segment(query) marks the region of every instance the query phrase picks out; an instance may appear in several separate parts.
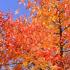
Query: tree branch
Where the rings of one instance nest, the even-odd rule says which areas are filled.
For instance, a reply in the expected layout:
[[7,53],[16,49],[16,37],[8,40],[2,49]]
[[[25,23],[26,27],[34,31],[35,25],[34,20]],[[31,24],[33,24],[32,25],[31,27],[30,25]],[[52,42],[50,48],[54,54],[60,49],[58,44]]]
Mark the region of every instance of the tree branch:
[[64,50],[66,51],[62,51],[65,52],[69,52],[70,50]]
[[5,63],[1,63],[0,66],[11,65],[20,64],[24,64],[21,62],[19,63],[10,63],[12,64],[8,63],[4,64]]

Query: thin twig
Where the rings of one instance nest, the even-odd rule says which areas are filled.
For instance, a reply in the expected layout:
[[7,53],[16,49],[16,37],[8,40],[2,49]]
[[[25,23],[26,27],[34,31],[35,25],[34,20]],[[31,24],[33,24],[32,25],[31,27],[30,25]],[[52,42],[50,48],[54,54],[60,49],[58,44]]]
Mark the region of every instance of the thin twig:
[[5,63],[1,64],[0,65],[1,66],[10,65],[8,66],[18,64],[24,64],[21,62],[19,63],[10,63],[12,64],[8,63],[4,64]]

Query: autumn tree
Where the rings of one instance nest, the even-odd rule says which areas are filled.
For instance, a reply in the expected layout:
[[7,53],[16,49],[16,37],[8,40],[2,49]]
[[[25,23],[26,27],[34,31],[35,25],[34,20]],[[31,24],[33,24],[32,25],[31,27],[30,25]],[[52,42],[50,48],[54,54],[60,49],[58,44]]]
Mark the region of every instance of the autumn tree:
[[[26,70],[24,69],[31,70],[65,70],[69,69],[70,62],[69,58],[70,51],[69,53],[70,45],[70,23],[69,25],[70,19],[70,1],[68,0],[32,0],[28,0],[28,3],[26,5],[26,9],[29,10],[30,10],[30,16],[28,18],[24,17],[18,17],[20,18],[15,20],[17,21],[13,21],[12,17],[10,13],[6,14],[5,14],[1,12],[0,15],[0,69],[2,69],[4,68],[8,70],[12,69],[13,70]],[[20,2],[17,4],[24,4],[25,2],[25,0],[21,0],[17,1]],[[11,64],[13,67],[11,68]],[[8,18],[5,18],[6,17]]]

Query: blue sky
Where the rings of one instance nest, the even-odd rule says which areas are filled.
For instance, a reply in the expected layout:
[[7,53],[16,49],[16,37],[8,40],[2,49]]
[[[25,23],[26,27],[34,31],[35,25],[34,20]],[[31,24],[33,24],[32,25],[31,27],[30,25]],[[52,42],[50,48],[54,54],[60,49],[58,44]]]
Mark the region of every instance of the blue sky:
[[[6,13],[6,12],[11,11],[14,15],[14,19],[15,19],[24,14],[26,14],[28,16],[29,15],[29,11],[25,9],[24,5],[20,4],[22,5],[18,5],[18,0],[0,0],[0,10]],[[16,8],[17,10],[20,6],[20,10],[19,14],[15,15]],[[27,0],[26,1],[27,3]]]

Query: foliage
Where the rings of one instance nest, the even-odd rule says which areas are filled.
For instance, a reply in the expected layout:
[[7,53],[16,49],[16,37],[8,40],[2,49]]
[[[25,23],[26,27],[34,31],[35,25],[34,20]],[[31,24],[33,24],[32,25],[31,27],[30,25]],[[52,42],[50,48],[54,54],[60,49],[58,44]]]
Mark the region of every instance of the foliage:
[[[28,0],[26,7],[27,10],[30,10],[30,16],[28,18],[24,17],[25,18],[20,17],[15,21],[13,21],[11,14],[5,14],[1,12],[0,13],[0,68],[1,70],[3,65],[4,67],[2,68],[6,68],[8,70],[10,69],[11,65],[14,65],[12,69],[13,70],[25,70],[23,69],[30,70],[65,70],[69,69],[70,62],[69,57],[70,59],[69,55],[70,53],[68,49],[70,49],[70,23],[69,25],[70,19],[70,1],[68,0],[37,0],[33,0],[35,1]],[[18,0],[23,4],[26,2],[23,0]],[[7,18],[7,19],[4,17],[5,15]]]

